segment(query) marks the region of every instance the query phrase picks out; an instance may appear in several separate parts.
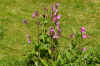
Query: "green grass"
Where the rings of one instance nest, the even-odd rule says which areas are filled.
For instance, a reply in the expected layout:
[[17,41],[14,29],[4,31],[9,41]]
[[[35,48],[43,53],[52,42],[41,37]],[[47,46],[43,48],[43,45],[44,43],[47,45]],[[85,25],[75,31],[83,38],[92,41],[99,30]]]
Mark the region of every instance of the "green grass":
[[[56,2],[60,3],[60,5],[59,10],[62,15],[61,23],[62,35],[63,35],[67,38],[66,39],[62,39],[59,41],[64,40],[64,43],[60,42],[61,45],[68,45],[69,42],[67,41],[66,40],[69,35],[73,32],[75,32],[80,31],[80,27],[83,25],[85,26],[88,33],[89,36],[90,34],[90,38],[85,42],[82,43],[87,43],[86,47],[95,47],[100,46],[100,12],[100,1],[98,0],[36,0],[38,1],[34,0],[0,0],[0,26],[3,26],[3,28],[0,28],[1,29],[2,29],[4,33],[3,35],[3,39],[0,39],[0,66],[26,66],[23,64],[25,64],[23,59],[24,57],[26,45],[26,39],[25,37],[27,33],[30,33],[32,37],[32,40],[36,40],[36,27],[35,20],[34,20],[31,18],[32,14],[35,10],[39,10],[40,13],[42,13],[42,9],[45,7],[51,7],[49,6]],[[22,20],[25,18],[29,20],[27,21],[30,23],[29,27],[31,32],[29,32],[26,28],[26,26],[22,24]],[[20,65],[17,65],[18,64]]]

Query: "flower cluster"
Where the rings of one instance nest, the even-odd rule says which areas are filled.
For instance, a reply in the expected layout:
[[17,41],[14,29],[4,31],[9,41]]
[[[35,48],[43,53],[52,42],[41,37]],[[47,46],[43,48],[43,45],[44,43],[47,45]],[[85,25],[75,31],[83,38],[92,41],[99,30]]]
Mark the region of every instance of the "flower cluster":
[[59,3],[56,3],[56,4],[52,6],[52,19],[55,25],[56,25],[57,33],[52,25],[52,27],[50,27],[50,34],[54,39],[58,39],[60,35],[61,31],[60,25],[60,21],[61,15],[58,14],[58,9]]
[[87,38],[86,31],[85,32],[85,27],[83,25],[81,28],[81,34],[83,39]]
[[[45,11],[47,11],[42,14],[42,15],[37,12],[39,11],[35,11],[32,15],[32,18],[36,18],[40,20],[36,20],[39,22],[36,22],[37,26],[37,41],[31,40],[32,37],[28,33],[26,36],[27,43],[30,45],[31,44],[33,44],[33,46],[31,45],[29,49],[32,48],[32,50],[29,54],[28,52],[29,55],[27,63],[28,63],[29,63],[28,65],[29,66],[29,65],[34,66],[41,66],[41,63],[44,66],[63,66],[72,65],[72,66],[76,64],[76,66],[79,62],[79,65],[81,65],[81,63],[86,64],[90,63],[94,63],[95,62],[94,60],[91,61],[91,59],[95,59],[94,58],[95,56],[91,53],[87,54],[88,47],[84,47],[86,46],[82,44],[86,44],[82,42],[86,40],[85,39],[89,36],[87,34],[84,26],[81,27],[80,31],[76,33],[73,33],[70,35],[71,39],[72,37],[71,42],[68,37],[68,41],[69,39],[70,43],[66,43],[71,45],[69,47],[65,46],[62,46],[58,44],[62,43],[58,41],[59,38],[64,37],[66,39],[62,34],[61,36],[61,29],[60,24],[61,26],[60,22],[61,16],[58,11],[59,3],[56,3],[56,4],[52,6],[52,15],[50,14],[51,16],[49,17],[48,11],[49,9],[48,8],[44,8]],[[26,19],[24,19],[23,22],[23,24],[27,25],[27,23],[28,23]],[[33,64],[31,64],[29,62],[33,62]],[[43,17],[38,17],[41,16]],[[96,63],[97,61],[96,59]],[[78,63],[76,63],[77,61]],[[90,55],[90,58],[89,57]],[[49,63],[46,63],[47,62]]]

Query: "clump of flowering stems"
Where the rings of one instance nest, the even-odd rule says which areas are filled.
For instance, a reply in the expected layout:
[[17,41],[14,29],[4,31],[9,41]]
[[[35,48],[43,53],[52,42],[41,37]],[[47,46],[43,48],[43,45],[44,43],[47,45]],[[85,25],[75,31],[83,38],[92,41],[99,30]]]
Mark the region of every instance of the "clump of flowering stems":
[[[58,11],[59,4],[57,3],[53,5],[52,8],[52,12],[49,17],[48,12],[49,9],[48,8],[44,8],[44,13],[42,15],[39,15],[38,11],[35,11],[32,15],[32,17],[33,19],[37,17],[38,18],[40,16],[40,22],[39,20],[36,22],[37,26],[37,41],[35,45],[35,49],[33,48],[35,52],[34,53],[33,55],[32,53],[32,59],[36,58],[35,59],[34,61],[33,59],[34,63],[36,61],[36,66],[39,66],[39,61],[40,63],[41,59],[44,59],[48,61],[49,58],[51,62],[51,60],[54,62],[56,62],[57,59],[59,60],[62,59],[61,56],[62,54],[62,56],[66,56],[68,57],[64,57],[63,59],[70,58],[69,60],[69,64],[75,62],[71,60],[73,60],[73,58],[74,57],[70,57],[72,54],[75,58],[74,59],[79,59],[80,62],[81,58],[81,54],[80,47],[83,52],[84,52],[88,49],[86,48],[81,48],[80,45],[82,40],[83,42],[83,39],[87,38],[86,31],[84,26],[81,27],[81,37],[79,32],[79,34],[74,34],[73,32],[70,36],[72,39],[70,46],[72,46],[68,48],[67,46],[67,48],[63,46],[62,46],[62,50],[67,54],[65,54],[61,51],[60,51],[61,49],[58,49],[58,51],[55,49],[59,48],[58,45],[58,40],[61,36],[61,30],[60,23],[61,15],[59,13],[59,9]],[[26,37],[27,43],[30,43],[28,44],[32,43],[31,40],[31,38],[29,34],[27,34]],[[26,19],[25,20],[24,18],[23,23],[26,25],[28,23]],[[58,64],[63,63],[58,61],[57,61],[57,63],[60,63]],[[58,66],[62,66],[64,65],[60,65],[54,64]],[[64,48],[68,49],[65,52]],[[74,53],[76,53],[75,57],[74,55]],[[45,65],[43,66],[49,66],[47,65],[43,64]],[[67,55],[70,54],[69,56],[67,56]],[[65,61],[67,60],[64,61],[66,65],[66,63]],[[42,63],[44,63],[43,60]],[[60,55],[60,56],[57,56],[59,55]],[[59,58],[60,57],[60,59],[57,58]],[[77,55],[79,56],[76,56]]]
[[57,31],[60,35],[61,30],[60,27],[60,20],[61,16],[58,11],[58,8],[59,4],[57,2],[55,6],[54,4],[52,7],[52,19],[56,26]]
[[[81,37],[84,39],[88,38],[87,37],[86,31],[84,26],[82,26],[80,31],[81,33]],[[71,38],[75,38],[75,34],[73,32],[70,36]]]
[[[52,12],[51,21],[49,23],[53,23],[49,25],[51,26],[46,25],[48,24],[48,21],[49,18],[48,13],[48,8],[44,8],[44,14],[39,16],[42,16],[42,21],[38,22],[40,24],[37,24],[38,40],[38,44],[40,44],[41,40],[40,36],[43,35],[48,35],[48,39],[50,36],[51,41],[50,39],[50,45],[53,50],[55,45],[56,47],[56,44],[59,42],[57,41],[60,36],[61,30],[60,25],[60,21],[61,15],[59,15],[58,10],[58,8],[59,4],[57,3],[55,4],[54,4],[52,8]],[[35,11],[32,16],[32,18],[34,18],[38,16],[39,17],[38,11]],[[46,43],[46,39],[42,38],[44,39],[42,40],[44,45]],[[49,28],[49,30],[50,28],[49,33],[47,29]],[[40,28],[41,27],[43,28]],[[52,50],[51,49],[51,51],[52,51]]]
[[53,25],[50,26],[50,30],[48,35],[51,37],[51,49],[55,49],[53,48],[56,47],[58,44],[58,40],[60,36],[61,32],[60,23],[61,14],[60,16],[58,9],[59,5],[59,3],[55,3],[57,4],[53,4],[52,7],[51,20],[52,23],[53,21]]
[[[54,28],[57,29],[57,32],[55,32],[55,36],[60,36],[61,31],[60,24],[60,20],[61,16],[58,11],[58,8],[59,4],[57,2],[54,6],[53,4],[52,11],[52,19],[55,25]],[[58,39],[60,37],[55,38]]]
[[72,38],[71,45],[71,46],[75,48],[80,49],[83,51],[86,51],[86,48],[82,48],[82,49],[80,48],[84,46],[82,46],[83,40],[84,39],[88,38],[87,37],[86,30],[84,26],[82,26],[80,30],[80,31],[79,35],[78,33],[74,34],[76,33],[73,33],[69,36]]

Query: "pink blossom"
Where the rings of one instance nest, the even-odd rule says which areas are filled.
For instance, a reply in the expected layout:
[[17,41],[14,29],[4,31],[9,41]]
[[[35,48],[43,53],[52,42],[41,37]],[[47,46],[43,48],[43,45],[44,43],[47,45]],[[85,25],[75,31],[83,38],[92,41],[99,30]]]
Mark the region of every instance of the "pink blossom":
[[58,14],[58,10],[56,9],[54,12],[54,16],[56,16]]
[[59,32],[61,32],[60,26],[57,26],[58,33]]
[[38,16],[38,11],[36,11],[32,14],[32,18],[36,18],[34,17]]
[[27,34],[26,37],[26,38],[29,44],[30,42],[31,44],[30,35]]
[[31,41],[32,40],[27,40],[30,45]]
[[55,12],[56,10],[55,6],[52,6],[52,11]]
[[56,26],[60,26],[60,22],[58,22],[60,21],[56,22]]
[[84,39],[88,37],[87,36],[86,34],[82,34],[82,38]]
[[86,51],[86,48],[81,49],[84,51]]
[[56,22],[56,25],[58,32],[61,32],[60,26],[60,22]]
[[61,17],[61,15],[57,15],[56,18],[59,20]]
[[54,28],[52,27],[50,27],[50,32],[55,32]]
[[85,27],[83,25],[81,28],[81,32],[85,32]]
[[24,24],[27,24],[27,20],[25,18],[23,21]]
[[75,34],[73,32],[71,35],[71,38],[75,38]]
[[54,48],[51,48],[52,53],[54,50]]
[[51,31],[47,34],[52,37],[55,33],[55,31],[53,27],[51,25],[50,30]]
[[56,3],[56,8],[58,8],[59,4],[60,3]]

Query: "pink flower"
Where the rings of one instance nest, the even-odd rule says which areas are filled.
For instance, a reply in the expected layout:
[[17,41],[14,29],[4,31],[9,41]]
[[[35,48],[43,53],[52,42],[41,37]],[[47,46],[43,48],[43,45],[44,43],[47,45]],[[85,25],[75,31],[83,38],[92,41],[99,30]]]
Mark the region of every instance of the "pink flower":
[[58,14],[58,10],[56,9],[54,12],[54,16],[56,16]]
[[31,40],[28,40],[29,45],[31,42]]
[[56,10],[55,6],[53,4],[52,9],[52,11],[55,12]]
[[38,11],[36,11],[32,14],[32,18],[36,18],[34,17],[38,16]]
[[75,34],[73,32],[71,35],[71,38],[75,38]]
[[58,20],[56,23],[56,26],[59,26],[60,24],[60,22]]
[[58,8],[59,4],[60,3],[56,3],[56,8]]
[[85,27],[83,25],[81,28],[81,32],[85,32]]
[[56,25],[58,32],[61,32],[60,26],[60,22],[56,22]]
[[61,15],[57,15],[56,18],[59,20],[61,17]]
[[52,27],[50,27],[50,32],[55,32],[54,28]]
[[86,48],[81,49],[84,51],[86,51]]
[[81,28],[81,34],[83,39],[87,38],[86,31],[85,32],[85,27],[83,25]]
[[26,38],[29,44],[30,42],[31,44],[30,35],[27,34],[26,37]]
[[60,26],[57,26],[58,33],[59,32],[61,32]]
[[55,51],[54,50],[54,48],[51,48],[51,52]]
[[27,24],[27,20],[25,18],[23,21],[24,24]]
[[84,39],[88,37],[87,36],[86,34],[82,34],[82,38]]
[[53,36],[55,33],[55,31],[53,27],[51,25],[50,30],[51,31],[47,34],[52,37],[53,37]]

